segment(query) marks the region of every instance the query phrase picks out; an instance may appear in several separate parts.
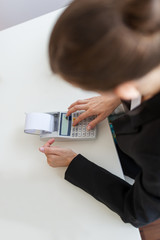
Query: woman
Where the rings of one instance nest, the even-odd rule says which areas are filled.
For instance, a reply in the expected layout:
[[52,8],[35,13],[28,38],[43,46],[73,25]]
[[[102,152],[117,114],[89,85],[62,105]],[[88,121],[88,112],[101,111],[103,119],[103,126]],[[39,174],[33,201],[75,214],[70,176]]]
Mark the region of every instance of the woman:
[[160,124],[160,0],[154,0],[75,0],[65,11],[58,20],[51,35],[49,47],[50,64],[53,71],[61,76],[67,81],[76,86],[89,90],[93,90],[99,92],[101,96],[89,99],[80,100],[72,104],[68,110],[68,115],[77,110],[86,110],[74,122],[75,126],[80,121],[91,115],[97,115],[97,118],[88,124],[88,131],[92,128],[106,117],[123,101],[139,98],[139,103],[131,107],[133,108],[112,122],[116,134],[117,146],[125,174],[135,178],[135,182],[132,186],[119,178],[86,159],[85,157],[70,150],[52,146],[54,139],[47,142],[40,150],[46,154],[48,164],[53,167],[68,166],[65,175],[65,179],[84,190],[106,205],[120,216],[124,222],[128,222],[137,227],[145,225],[159,218],[160,214]]

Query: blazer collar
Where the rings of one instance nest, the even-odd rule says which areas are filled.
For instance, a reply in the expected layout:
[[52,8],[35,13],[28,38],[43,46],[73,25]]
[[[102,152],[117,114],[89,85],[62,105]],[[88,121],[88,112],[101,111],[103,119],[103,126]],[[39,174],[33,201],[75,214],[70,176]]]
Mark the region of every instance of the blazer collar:
[[123,115],[117,119],[113,121],[113,125],[117,134],[121,134],[134,133],[138,132],[142,125],[144,125],[158,118],[160,118],[160,93],[159,93],[155,95],[155,96],[148,100],[143,102],[141,105],[129,112]]

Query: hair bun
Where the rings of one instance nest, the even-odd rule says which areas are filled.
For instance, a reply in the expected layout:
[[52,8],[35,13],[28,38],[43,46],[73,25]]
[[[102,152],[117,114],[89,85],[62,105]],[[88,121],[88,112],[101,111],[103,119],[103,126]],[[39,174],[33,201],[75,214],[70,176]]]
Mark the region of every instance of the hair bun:
[[153,33],[154,33],[160,30],[160,0],[126,0],[125,2],[124,0],[123,15],[123,22],[130,28],[135,30],[146,34]]

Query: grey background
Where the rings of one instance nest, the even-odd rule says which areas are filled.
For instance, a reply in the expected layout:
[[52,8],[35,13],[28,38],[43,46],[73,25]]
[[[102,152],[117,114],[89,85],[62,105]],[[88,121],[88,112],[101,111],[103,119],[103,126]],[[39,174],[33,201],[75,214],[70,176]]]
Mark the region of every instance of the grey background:
[[69,4],[72,0],[0,0],[0,30],[10,27],[23,22],[34,18],[53,11],[62,7]]

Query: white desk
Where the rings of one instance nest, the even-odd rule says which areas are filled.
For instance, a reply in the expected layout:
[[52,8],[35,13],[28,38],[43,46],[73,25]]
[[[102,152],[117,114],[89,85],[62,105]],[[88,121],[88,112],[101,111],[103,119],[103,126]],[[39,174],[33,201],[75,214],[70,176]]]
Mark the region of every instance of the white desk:
[[[74,101],[80,98],[92,97],[94,93],[82,91],[74,88],[67,83],[52,75],[49,68],[47,52],[49,35],[53,24],[61,12],[60,10],[41,17],[17,26],[4,31],[0,32],[0,98],[1,146],[0,169],[0,239],[7,240],[13,239],[20,240],[26,240],[92,240],[103,239],[116,240],[125,239],[136,240],[140,239],[139,232],[129,224],[124,224],[117,215],[83,191],[64,180],[64,176],[65,168],[58,169],[54,169],[48,166],[43,154],[38,151],[38,147],[42,145],[38,136],[27,135],[23,133],[25,112],[39,111],[44,112],[56,110],[65,110]],[[97,140],[92,142],[70,143],[58,143],[58,145],[71,147],[74,150],[83,154],[91,160],[98,163],[119,176],[123,178],[122,172],[106,120],[99,127]]]

